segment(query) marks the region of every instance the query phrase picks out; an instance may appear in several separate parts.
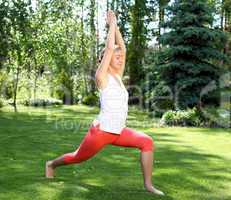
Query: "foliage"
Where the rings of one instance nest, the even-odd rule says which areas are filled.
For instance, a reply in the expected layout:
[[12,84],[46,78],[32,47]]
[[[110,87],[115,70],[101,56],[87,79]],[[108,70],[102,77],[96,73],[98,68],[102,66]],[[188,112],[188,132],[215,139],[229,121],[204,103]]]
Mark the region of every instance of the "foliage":
[[[134,92],[130,90],[130,97],[135,95],[144,97],[144,105],[159,118],[165,111],[177,107],[192,107],[198,102],[200,90],[208,83],[214,80],[216,85],[219,76],[225,68],[230,70],[230,64],[226,64],[222,53],[231,54],[229,41],[224,47],[225,37],[220,30],[230,35],[230,7],[230,0],[218,1],[208,1],[203,0],[195,1],[178,0],[174,1],[165,0],[157,1],[149,0],[133,1],[108,0],[106,10],[99,9],[103,3],[99,1],[52,0],[46,1],[37,0],[35,7],[32,0],[19,0],[15,1],[5,0],[0,2],[0,22],[1,26],[0,35],[0,86],[5,99],[14,98],[15,102],[22,99],[40,99],[52,97],[60,99],[67,104],[73,104],[81,101],[79,95],[84,97],[94,93],[96,89],[93,77],[96,69],[96,59],[100,46],[105,46],[106,28],[101,36],[101,30],[106,21],[101,21],[109,4],[118,16],[118,24],[127,45],[127,50],[125,74],[129,76],[128,88],[135,88]],[[218,99],[220,94],[220,88],[203,96],[203,103],[214,105],[219,105]],[[47,75],[43,83],[41,84],[42,75]],[[159,97],[169,95],[171,98],[161,99]],[[212,5],[211,9],[207,6],[207,2]],[[47,91],[45,96],[41,88]],[[148,81],[146,75],[151,75]],[[216,17],[215,22],[211,14]],[[175,102],[176,98],[180,102]],[[1,75],[4,70],[4,76]]]
[[219,127],[230,128],[231,126],[231,107],[230,102],[227,102],[224,106],[216,107],[212,106],[208,106],[203,109],[203,114],[204,114],[206,118],[205,122],[205,126],[210,127]]
[[[163,27],[171,29],[170,31],[163,34],[160,38],[160,43],[165,46],[162,50],[159,56],[160,61],[158,67],[161,79],[169,86],[174,95],[178,100],[177,104],[179,108],[193,107],[200,103],[200,94],[207,85],[213,81],[217,84],[219,77],[224,71],[219,61],[227,61],[227,56],[223,54],[222,50],[224,47],[226,40],[226,35],[219,30],[210,27],[213,21],[210,8],[205,0],[192,1],[178,0],[168,7],[168,12],[170,19],[163,24]],[[219,99],[219,95],[217,95],[214,102],[216,103]]]
[[191,109],[189,108],[186,110],[170,110],[164,113],[161,118],[160,123],[161,125],[180,126],[210,127],[220,127],[229,128],[231,127],[230,116],[230,107],[227,109],[216,107],[215,107],[208,106],[203,108],[199,109],[195,107]]
[[25,100],[18,103],[26,106],[32,106],[37,107],[44,106],[42,107],[46,106],[57,105],[62,105],[62,101],[57,99],[52,98],[49,98],[45,99],[33,99]]
[[144,51],[147,45],[147,37],[146,39],[147,32],[147,28],[145,25],[145,15],[146,17],[148,11],[146,3],[147,2],[143,0],[135,1],[135,4],[132,6],[131,11],[131,29],[132,35],[131,40],[128,46],[128,64],[130,79],[130,83],[131,85],[135,85],[139,84],[140,80],[143,79],[144,75],[141,67],[142,65],[144,55]]
[[98,97],[94,94],[90,94],[85,96],[84,95],[82,102],[83,104],[91,106],[97,106],[98,104]]
[[6,17],[9,12],[10,12],[9,1],[4,0],[6,1],[0,1],[0,23],[1,27],[0,32],[0,39],[1,37],[0,43],[0,47],[4,47],[5,48],[0,48],[0,70],[2,69],[4,64],[6,62],[8,55],[9,57],[9,52],[11,40],[10,37],[11,37],[10,30],[11,29],[9,17]]
[[181,110],[173,111],[175,110],[170,110],[164,113],[161,119],[161,123],[166,125],[183,126],[198,126],[202,125],[202,118],[199,111],[198,111],[195,106],[193,109]]

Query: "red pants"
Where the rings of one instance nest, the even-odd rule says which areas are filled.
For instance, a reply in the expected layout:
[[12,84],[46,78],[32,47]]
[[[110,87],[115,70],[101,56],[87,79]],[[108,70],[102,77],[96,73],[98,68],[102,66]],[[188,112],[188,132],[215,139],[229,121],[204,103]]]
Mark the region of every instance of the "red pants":
[[95,126],[92,124],[84,138],[79,146],[76,150],[75,152],[69,153],[64,154],[64,163],[67,164],[75,163],[79,163],[88,159],[92,157],[98,152],[106,145],[111,144],[111,145],[128,147],[139,148],[142,152],[147,151],[153,151],[154,149],[154,142],[152,138],[152,137],[141,132],[138,132],[130,128],[125,127],[121,132],[121,134],[115,134],[101,130],[99,128],[99,123]]

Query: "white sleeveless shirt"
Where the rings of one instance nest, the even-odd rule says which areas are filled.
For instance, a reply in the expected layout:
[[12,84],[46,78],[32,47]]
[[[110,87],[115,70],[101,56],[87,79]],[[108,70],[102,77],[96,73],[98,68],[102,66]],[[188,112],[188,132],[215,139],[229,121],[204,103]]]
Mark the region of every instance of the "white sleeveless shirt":
[[108,73],[108,77],[107,86],[103,89],[99,89],[100,93],[100,112],[97,117],[93,122],[94,126],[99,123],[99,127],[101,130],[117,134],[120,134],[122,130],[126,125],[127,114],[128,110],[128,98],[129,94],[121,80],[119,76],[117,76],[118,78]]

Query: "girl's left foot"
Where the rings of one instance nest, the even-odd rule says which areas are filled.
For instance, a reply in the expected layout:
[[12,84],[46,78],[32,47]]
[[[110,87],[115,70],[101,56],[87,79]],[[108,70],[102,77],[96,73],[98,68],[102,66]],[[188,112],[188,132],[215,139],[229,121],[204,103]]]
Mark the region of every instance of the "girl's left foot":
[[54,178],[54,168],[52,166],[52,161],[48,161],[47,160],[45,169],[46,177],[47,178]]
[[145,185],[146,190],[155,194],[164,196],[165,194],[161,191],[157,189],[152,185]]

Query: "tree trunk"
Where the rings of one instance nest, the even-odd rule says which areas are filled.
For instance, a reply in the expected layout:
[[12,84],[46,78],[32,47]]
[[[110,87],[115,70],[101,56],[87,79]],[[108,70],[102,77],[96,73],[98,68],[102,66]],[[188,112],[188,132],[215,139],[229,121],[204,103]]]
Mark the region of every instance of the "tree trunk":
[[17,91],[19,78],[20,68],[20,66],[17,66],[16,79],[14,82],[14,93],[12,94],[14,94],[13,98],[13,102],[14,112],[17,112],[17,102],[16,104],[17,96]]
[[36,72],[35,77],[34,84],[33,95],[34,101],[36,98],[37,84],[38,76],[38,75]]

